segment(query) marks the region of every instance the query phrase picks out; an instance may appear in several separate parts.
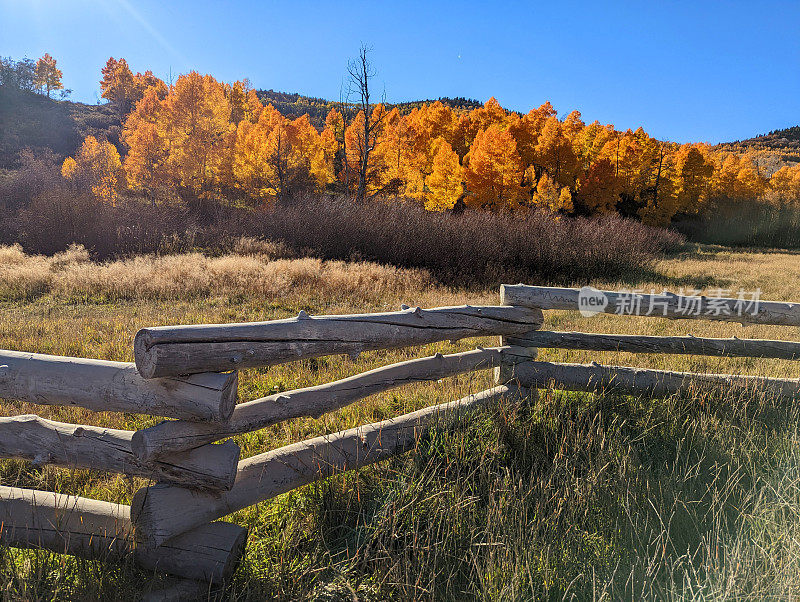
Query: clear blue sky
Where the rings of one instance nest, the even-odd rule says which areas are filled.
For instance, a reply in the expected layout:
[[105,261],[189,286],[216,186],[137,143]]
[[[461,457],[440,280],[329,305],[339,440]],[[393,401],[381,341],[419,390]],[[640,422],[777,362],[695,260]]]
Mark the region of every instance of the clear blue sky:
[[442,2],[224,2],[169,0],[0,0],[0,55],[35,58],[47,51],[56,57],[75,100],[96,102],[100,69],[109,56],[125,57],[134,71],[151,69],[162,78],[195,69],[226,81],[248,77],[254,86],[337,99],[347,60],[356,54],[361,41],[371,45],[379,82],[390,102],[455,95],[485,100],[494,95],[505,107],[524,112],[549,99],[561,115],[578,108],[587,122],[596,119],[622,129],[642,126],[653,135],[671,140],[716,142],[744,138],[774,129],[800,124],[800,1],[789,2],[664,2],[548,2],[544,3]]

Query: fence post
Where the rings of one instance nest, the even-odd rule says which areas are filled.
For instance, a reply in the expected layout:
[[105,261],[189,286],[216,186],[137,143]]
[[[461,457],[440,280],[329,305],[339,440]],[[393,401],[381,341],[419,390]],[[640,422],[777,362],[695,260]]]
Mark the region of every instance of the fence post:
[[501,359],[500,365],[494,368],[494,380],[496,385],[507,385],[519,398],[534,402],[538,397],[538,390],[522,386],[517,379],[517,367],[536,360],[539,349],[525,345],[524,335],[520,338],[505,336],[500,336],[500,346],[505,347],[510,347],[511,353]]

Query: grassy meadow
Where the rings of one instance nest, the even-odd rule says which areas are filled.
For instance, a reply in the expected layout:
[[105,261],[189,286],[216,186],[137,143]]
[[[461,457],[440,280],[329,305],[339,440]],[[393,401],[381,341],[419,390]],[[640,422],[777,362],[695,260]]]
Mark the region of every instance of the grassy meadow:
[[[436,429],[412,453],[282,495],[229,517],[251,530],[247,554],[223,597],[235,600],[481,600],[546,599],[784,600],[800,598],[800,410],[763,397],[707,394],[658,399],[545,391],[533,403],[504,402]],[[296,258],[281,245],[243,239],[230,254],[210,257],[198,253],[94,263],[77,247],[51,257],[25,255],[19,247],[0,247],[0,348],[130,361],[134,332],[148,325],[262,320],[290,317],[302,309],[313,314],[395,310],[403,303],[424,306],[499,303],[498,289],[444,287],[426,272],[366,263]],[[796,254],[694,246],[622,282],[591,281],[596,288],[686,288],[761,289],[763,299],[800,301],[800,263]],[[0,548],[0,598],[9,600],[90,599],[134,600],[163,582],[131,565],[106,565],[48,553]],[[332,432],[453,399],[490,386],[489,371],[389,391],[317,419],[298,419],[237,438],[245,457],[307,437]],[[486,339],[345,357],[319,358],[240,374],[240,399],[247,400],[283,390],[326,382],[395,361],[496,343]],[[604,315],[588,319],[569,312],[545,312],[545,329],[603,332],[797,339],[797,329]],[[0,482],[126,503],[145,481],[117,475],[34,466],[21,460],[0,462]],[[668,369],[800,377],[800,367],[790,361],[541,350],[540,359],[623,364]],[[36,413],[56,420],[133,429],[155,423],[158,419],[2,402],[2,414]]]

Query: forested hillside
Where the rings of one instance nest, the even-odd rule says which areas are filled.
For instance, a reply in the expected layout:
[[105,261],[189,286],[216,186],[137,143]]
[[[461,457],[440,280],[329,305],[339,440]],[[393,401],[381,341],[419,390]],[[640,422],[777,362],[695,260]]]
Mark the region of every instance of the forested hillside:
[[610,124],[586,123],[578,110],[560,116],[548,102],[523,115],[505,110],[493,97],[484,104],[462,98],[388,105],[372,102],[339,103],[295,94],[253,90],[246,80],[227,84],[195,71],[181,76],[169,87],[149,71],[134,74],[124,59],[110,59],[102,71],[101,89],[109,104],[97,107],[54,101],[23,89],[3,92],[11,101],[3,104],[5,127],[1,143],[3,164],[12,167],[22,145],[52,148],[57,155],[72,154],[63,162],[62,175],[72,184],[113,205],[124,195],[142,195],[155,202],[176,198],[254,205],[284,201],[311,192],[416,200],[432,211],[475,209],[518,212],[537,208],[563,215],[621,214],[654,225],[667,225],[676,217],[697,215],[721,203],[768,202],[779,205],[800,201],[800,164],[794,163],[794,129],[771,133],[758,143],[749,141],[725,145],[679,144],[652,138],[643,128],[620,130]]

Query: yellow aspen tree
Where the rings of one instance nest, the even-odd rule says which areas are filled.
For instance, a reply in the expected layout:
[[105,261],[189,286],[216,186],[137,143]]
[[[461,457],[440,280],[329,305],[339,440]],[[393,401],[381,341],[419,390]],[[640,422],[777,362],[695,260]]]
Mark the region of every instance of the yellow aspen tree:
[[609,159],[603,158],[592,163],[584,176],[580,179],[579,194],[580,198],[585,207],[592,213],[610,213],[614,211],[619,197],[614,174],[614,167]]
[[38,88],[45,91],[48,99],[52,90],[56,90],[63,89],[62,78],[62,72],[57,67],[56,59],[47,53],[43,57],[39,58],[36,64],[36,69],[34,81],[34,85]]
[[143,192],[155,201],[156,191],[162,191],[174,184],[168,165],[169,153],[163,114],[163,101],[159,99],[159,89],[155,86],[151,86],[126,120],[122,132],[122,139],[129,149],[124,162],[125,171],[130,187]]
[[119,154],[116,148],[105,140],[99,141],[93,136],[87,136],[75,157],[69,157],[62,163],[62,176],[81,187],[86,188],[99,200],[115,206],[120,191],[124,185],[124,175]]
[[572,195],[568,187],[562,187],[558,186],[557,182],[547,174],[543,174],[537,183],[533,196],[533,205],[554,212],[569,212],[573,211]]
[[426,210],[441,211],[452,209],[463,193],[462,170],[458,156],[449,143],[441,137],[433,162],[432,173],[427,177],[426,182],[427,191],[425,201]]
[[219,182],[220,169],[233,138],[227,134],[236,129],[230,121],[230,108],[222,85],[209,75],[204,76],[194,71],[179,77],[164,104],[165,131],[169,147],[169,164],[182,188],[200,196],[207,196]]
[[493,209],[512,209],[520,206],[526,197],[520,185],[524,168],[516,150],[516,144],[510,133],[495,124],[484,130],[479,131],[472,144],[468,157],[468,164],[465,170],[465,178],[469,194],[464,200],[469,207],[481,207]]
[[713,166],[707,162],[703,153],[697,145],[683,144],[675,154],[675,166],[674,177],[677,199],[677,210],[696,214],[708,199],[713,171]]
[[564,133],[563,124],[554,116],[547,119],[536,146],[535,151],[535,162],[541,166],[558,186],[574,186],[577,176],[579,163],[571,142]]

